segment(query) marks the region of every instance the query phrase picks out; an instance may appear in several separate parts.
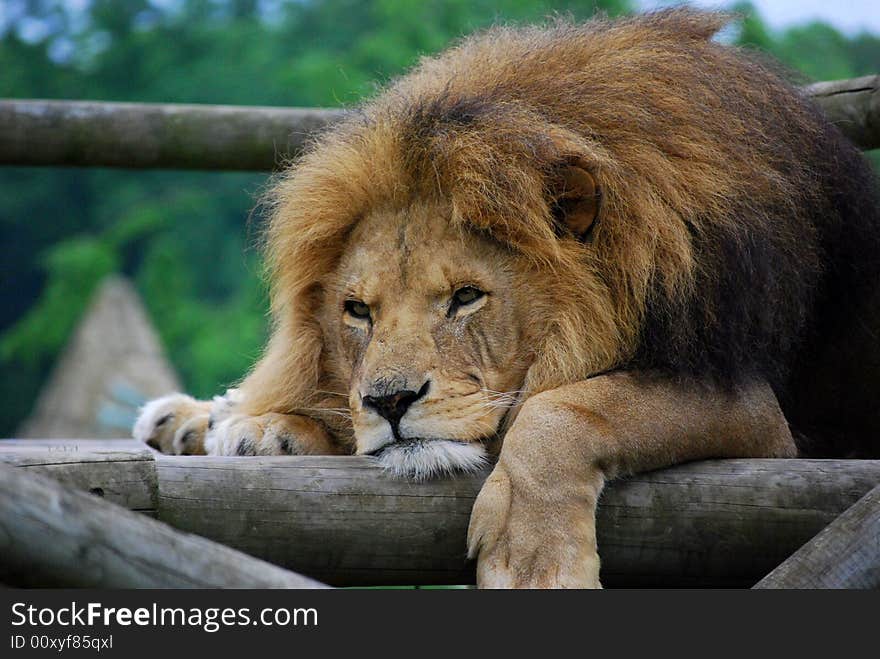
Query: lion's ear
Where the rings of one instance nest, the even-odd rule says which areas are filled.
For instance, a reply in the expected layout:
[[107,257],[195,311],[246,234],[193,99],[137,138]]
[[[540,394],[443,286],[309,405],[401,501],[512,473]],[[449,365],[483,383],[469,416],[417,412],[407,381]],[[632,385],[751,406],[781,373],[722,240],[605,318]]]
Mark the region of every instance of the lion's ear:
[[578,160],[564,162],[553,172],[551,184],[551,210],[559,227],[566,229],[583,242],[588,242],[591,238],[591,233],[599,213],[601,194],[594,177]]

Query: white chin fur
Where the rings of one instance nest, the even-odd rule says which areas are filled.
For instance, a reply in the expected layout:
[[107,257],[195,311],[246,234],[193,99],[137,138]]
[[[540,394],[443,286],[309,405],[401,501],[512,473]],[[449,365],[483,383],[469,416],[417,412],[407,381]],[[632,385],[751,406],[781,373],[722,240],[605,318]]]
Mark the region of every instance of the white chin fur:
[[411,440],[389,444],[380,450],[376,456],[380,464],[395,477],[420,481],[429,479],[435,476],[461,472],[474,472],[488,464],[489,458],[487,451],[481,444],[473,442],[467,443],[448,440]]

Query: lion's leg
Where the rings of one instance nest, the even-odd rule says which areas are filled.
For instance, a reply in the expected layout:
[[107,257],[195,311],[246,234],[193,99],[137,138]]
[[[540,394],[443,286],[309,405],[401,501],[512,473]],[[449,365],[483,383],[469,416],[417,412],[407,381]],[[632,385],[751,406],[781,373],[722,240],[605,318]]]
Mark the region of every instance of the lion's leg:
[[527,400],[506,436],[497,465],[476,500],[469,529],[469,554],[478,557],[477,576],[480,587],[599,587],[599,559],[596,548],[595,507],[606,480],[624,474],[654,469],[690,460],[729,457],[794,457],[795,447],[785,419],[770,387],[758,382],[729,392],[712,386],[687,385],[636,373],[613,373],[542,393]]

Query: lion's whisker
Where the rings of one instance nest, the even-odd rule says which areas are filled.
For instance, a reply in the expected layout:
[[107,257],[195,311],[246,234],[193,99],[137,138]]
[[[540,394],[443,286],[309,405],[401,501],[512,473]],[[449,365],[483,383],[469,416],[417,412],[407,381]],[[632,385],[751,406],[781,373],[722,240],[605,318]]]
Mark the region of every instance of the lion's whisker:
[[315,390],[315,393],[324,394],[341,397],[348,398],[349,394],[345,392],[339,392],[327,390]]

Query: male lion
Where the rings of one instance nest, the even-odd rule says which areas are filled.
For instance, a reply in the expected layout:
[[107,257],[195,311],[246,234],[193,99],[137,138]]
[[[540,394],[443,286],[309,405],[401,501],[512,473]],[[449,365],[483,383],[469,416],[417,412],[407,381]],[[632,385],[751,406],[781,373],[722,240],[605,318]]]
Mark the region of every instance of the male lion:
[[236,392],[207,403],[177,394],[147,404],[134,429],[135,436],[166,452],[226,455],[367,454],[399,474],[418,478],[479,467],[492,455],[498,460],[475,504],[468,536],[481,587],[599,587],[594,510],[604,482],[619,475],[701,458],[794,456],[798,448],[813,455],[877,455],[880,424],[875,397],[880,390],[880,202],[870,167],[806,99],[753,57],[709,40],[726,18],[677,9],[625,20],[490,30],[428,60],[318,140],[273,188],[268,243],[274,332],[264,355]]

